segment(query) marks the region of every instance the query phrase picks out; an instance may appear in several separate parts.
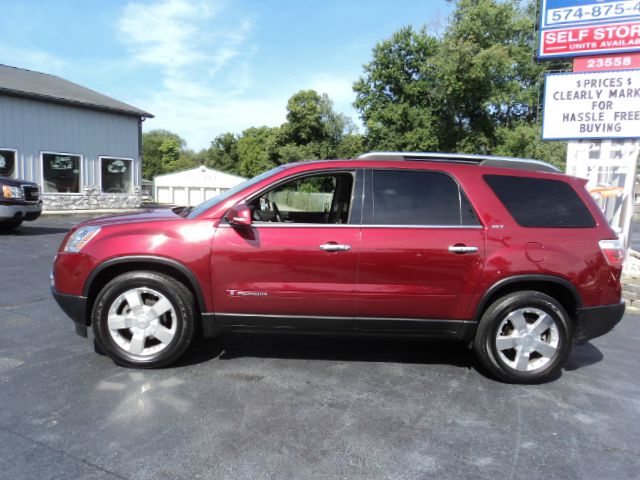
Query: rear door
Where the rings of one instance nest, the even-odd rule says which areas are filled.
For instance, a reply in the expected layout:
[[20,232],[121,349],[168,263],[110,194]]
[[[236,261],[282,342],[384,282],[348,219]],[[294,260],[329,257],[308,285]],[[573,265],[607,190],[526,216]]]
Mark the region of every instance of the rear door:
[[374,169],[366,171],[362,234],[357,286],[356,328],[363,329],[426,330],[443,326],[441,320],[462,320],[483,269],[484,247],[484,230],[464,193],[451,175],[442,171],[393,169]]

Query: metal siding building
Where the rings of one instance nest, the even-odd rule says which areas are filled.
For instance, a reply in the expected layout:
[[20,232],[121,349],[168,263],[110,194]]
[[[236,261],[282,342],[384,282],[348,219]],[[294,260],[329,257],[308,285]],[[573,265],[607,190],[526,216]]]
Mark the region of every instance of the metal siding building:
[[45,209],[116,208],[136,207],[140,204],[141,168],[141,121],[153,115],[58,77],[0,65],[0,156],[4,152],[6,160],[0,159],[0,167],[14,159],[12,169],[0,173],[36,182],[41,186]]

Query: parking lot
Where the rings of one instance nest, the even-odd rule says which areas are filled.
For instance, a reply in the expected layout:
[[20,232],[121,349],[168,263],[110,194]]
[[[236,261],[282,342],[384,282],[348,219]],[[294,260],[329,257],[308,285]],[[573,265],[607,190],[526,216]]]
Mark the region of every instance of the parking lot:
[[326,479],[527,478],[636,479],[640,470],[640,389],[639,316],[627,315],[616,331],[575,348],[559,380],[540,386],[507,386],[484,376],[466,345],[418,341],[285,336],[232,336],[199,342],[177,366],[155,371],[126,370],[94,352],[92,341],[76,336],[72,323],[55,304],[49,292],[49,272],[55,252],[66,231],[82,217],[72,216],[45,216],[0,239],[0,479],[263,479]]

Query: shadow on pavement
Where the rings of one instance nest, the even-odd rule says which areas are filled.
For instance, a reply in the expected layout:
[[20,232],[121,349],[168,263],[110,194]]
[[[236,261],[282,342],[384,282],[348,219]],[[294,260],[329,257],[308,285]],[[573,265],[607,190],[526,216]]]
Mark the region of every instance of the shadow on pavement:
[[28,236],[49,235],[54,234],[65,233],[69,231],[69,228],[50,227],[38,226],[21,226],[14,229],[6,231],[0,231],[0,236]]
[[590,342],[582,345],[575,345],[572,349],[571,353],[563,369],[569,371],[574,371],[584,367],[592,365],[602,361],[604,357],[601,351],[592,344]]
[[[326,360],[360,362],[385,362],[411,364],[439,364],[470,368],[487,378],[492,378],[480,365],[473,352],[463,342],[445,341],[430,341],[425,339],[356,337],[323,335],[319,336],[297,334],[227,334],[211,339],[200,339],[172,366],[179,367],[195,365],[207,362],[218,357],[222,360],[230,360],[243,357],[309,360]],[[544,382],[552,382],[560,378],[563,370],[572,371],[595,364],[603,360],[603,353],[590,343],[574,346],[565,367]]]
[[283,334],[248,334],[228,334],[216,339],[202,339],[177,363],[187,365],[205,362],[216,357],[225,360],[242,357],[249,357],[312,360],[326,360],[428,364],[446,364],[477,369],[474,354],[461,342],[430,341],[415,339],[345,337],[324,335],[320,336]]

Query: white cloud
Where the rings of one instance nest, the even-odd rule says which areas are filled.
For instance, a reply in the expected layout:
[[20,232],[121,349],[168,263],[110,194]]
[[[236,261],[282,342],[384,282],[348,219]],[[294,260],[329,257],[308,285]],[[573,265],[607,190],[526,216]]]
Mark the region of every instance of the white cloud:
[[352,89],[352,80],[342,77],[325,73],[315,74],[311,79],[310,88],[320,93],[325,93],[333,100],[334,104],[349,104],[353,102],[354,95]]
[[151,2],[133,1],[125,7],[118,23],[119,31],[132,59],[139,64],[158,69],[162,86],[129,101],[156,115],[145,123],[145,130],[159,128],[170,129],[185,138],[189,147],[197,150],[208,147],[216,135],[226,132],[239,133],[251,126],[277,126],[285,121],[287,99],[298,90],[311,88],[329,95],[338,111],[353,112],[351,82],[335,75],[310,73],[302,78],[279,79],[277,84],[264,89],[265,79],[255,79],[252,66],[259,47],[252,44],[253,20],[249,17],[232,20],[223,9],[223,0],[158,0]]
[[211,141],[219,134],[225,132],[239,133],[248,127],[264,125],[275,126],[284,122],[286,113],[285,109],[287,97],[286,95],[263,98],[235,98],[223,99],[208,95],[198,99],[183,97],[175,97],[169,98],[160,93],[153,96],[147,107],[157,117],[146,122],[144,126],[145,130],[160,128],[168,129],[177,133],[187,140],[189,147],[197,150],[208,147]]
[[60,58],[47,52],[34,48],[21,48],[11,47],[4,45],[0,45],[0,57],[4,64],[35,71],[59,75],[64,74],[65,67],[69,64]]
[[200,43],[203,39],[203,27],[206,22],[214,18],[217,11],[217,6],[211,2],[204,1],[192,2],[181,0],[165,0],[148,4],[132,2],[127,5],[119,22],[120,31],[124,34],[125,41],[130,47],[136,59],[145,63],[160,65],[168,70],[178,70],[184,67],[207,61],[207,55],[203,50]]
[[137,100],[146,109],[152,112],[157,118],[149,121],[149,128],[167,128],[183,136],[190,147],[196,149],[205,148],[218,133],[229,131],[238,132],[246,128],[248,122],[279,123],[283,115],[267,100],[246,100],[240,98],[250,84],[250,60],[256,49],[247,44],[254,23],[248,18],[237,20],[237,24],[225,26],[220,15],[222,2],[214,0],[160,0],[152,3],[131,2],[126,6],[118,23],[124,42],[133,58],[140,63],[159,68],[162,82],[161,89]]
[[334,103],[334,109],[345,114],[351,118],[356,126],[360,128],[362,127],[361,121],[353,107],[353,103],[355,99],[355,95],[352,89],[353,81],[346,76],[341,76],[325,73],[321,73],[313,76],[310,83],[310,88],[320,93],[326,93]]

